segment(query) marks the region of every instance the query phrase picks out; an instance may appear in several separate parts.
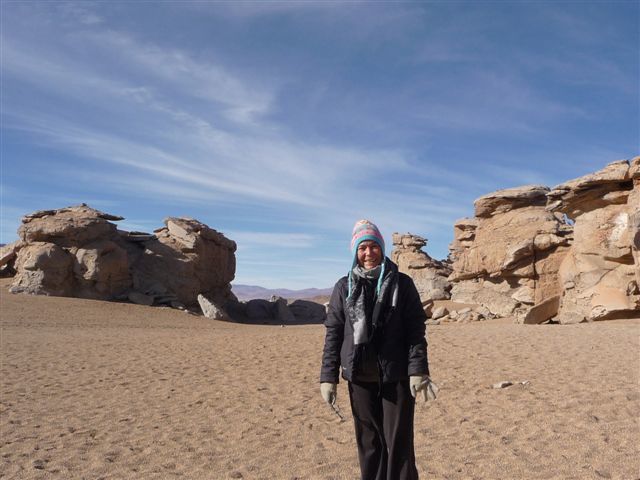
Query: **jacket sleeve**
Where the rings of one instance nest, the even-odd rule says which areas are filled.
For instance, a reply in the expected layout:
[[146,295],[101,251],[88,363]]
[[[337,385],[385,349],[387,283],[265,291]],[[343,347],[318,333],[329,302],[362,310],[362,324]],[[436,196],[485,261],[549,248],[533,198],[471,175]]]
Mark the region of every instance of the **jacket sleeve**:
[[425,336],[426,331],[425,322],[427,318],[422,305],[419,294],[412,279],[406,276],[405,288],[404,301],[402,305],[405,325],[406,338],[408,346],[408,373],[410,376],[415,375],[429,375],[428,359],[427,354],[427,342]]
[[335,284],[331,297],[325,323],[326,331],[321,370],[320,382],[339,383],[340,354],[344,336],[345,317],[344,308],[344,299],[346,282],[342,279]]

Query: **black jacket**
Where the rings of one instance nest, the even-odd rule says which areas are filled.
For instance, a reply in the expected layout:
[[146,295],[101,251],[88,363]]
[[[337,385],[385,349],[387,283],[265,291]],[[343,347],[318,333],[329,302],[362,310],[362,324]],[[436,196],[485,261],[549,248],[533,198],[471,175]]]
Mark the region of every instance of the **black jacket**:
[[[425,337],[425,322],[426,318],[417,289],[410,277],[397,271],[397,267],[389,259],[385,260],[390,267],[385,275],[396,275],[392,280],[398,284],[398,294],[395,308],[392,307],[392,288],[380,293],[380,313],[372,334],[372,343],[375,347],[380,374],[382,382],[393,382],[412,375],[428,375],[427,344]],[[346,275],[338,281],[333,290],[325,323],[326,331],[320,378],[320,382],[338,383],[340,366],[342,369],[342,377],[351,382],[358,373],[358,350],[353,341],[353,326],[349,314],[347,298],[348,280]]]

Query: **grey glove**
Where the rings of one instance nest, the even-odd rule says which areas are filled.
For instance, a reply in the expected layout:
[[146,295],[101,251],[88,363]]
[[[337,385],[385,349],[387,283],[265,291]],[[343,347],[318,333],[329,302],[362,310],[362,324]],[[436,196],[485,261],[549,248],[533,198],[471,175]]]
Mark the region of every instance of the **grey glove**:
[[423,391],[423,397],[425,402],[429,400],[435,400],[437,396],[439,389],[435,383],[433,383],[427,375],[419,375],[415,376],[410,376],[410,390],[413,397],[416,398],[419,391]]
[[333,383],[324,382],[320,384],[320,389],[321,395],[323,399],[326,403],[330,405],[334,405],[336,401],[337,395],[337,384]]

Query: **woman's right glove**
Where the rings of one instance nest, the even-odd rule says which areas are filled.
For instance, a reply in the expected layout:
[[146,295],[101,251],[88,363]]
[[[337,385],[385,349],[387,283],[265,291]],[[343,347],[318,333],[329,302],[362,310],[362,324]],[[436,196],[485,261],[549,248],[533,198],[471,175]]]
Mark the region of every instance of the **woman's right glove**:
[[323,399],[326,403],[330,405],[334,405],[336,401],[337,395],[337,384],[333,383],[324,382],[320,384],[320,391]]

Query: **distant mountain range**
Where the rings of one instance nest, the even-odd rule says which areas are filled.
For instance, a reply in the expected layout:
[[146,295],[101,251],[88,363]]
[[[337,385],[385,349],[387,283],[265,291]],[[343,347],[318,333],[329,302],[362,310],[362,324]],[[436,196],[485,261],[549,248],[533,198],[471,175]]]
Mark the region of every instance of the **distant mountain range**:
[[330,296],[333,289],[332,287],[323,289],[313,288],[299,290],[281,289],[269,289],[258,286],[232,284],[232,290],[238,299],[242,301],[253,299],[269,299],[274,295],[289,299],[309,299],[322,296]]

